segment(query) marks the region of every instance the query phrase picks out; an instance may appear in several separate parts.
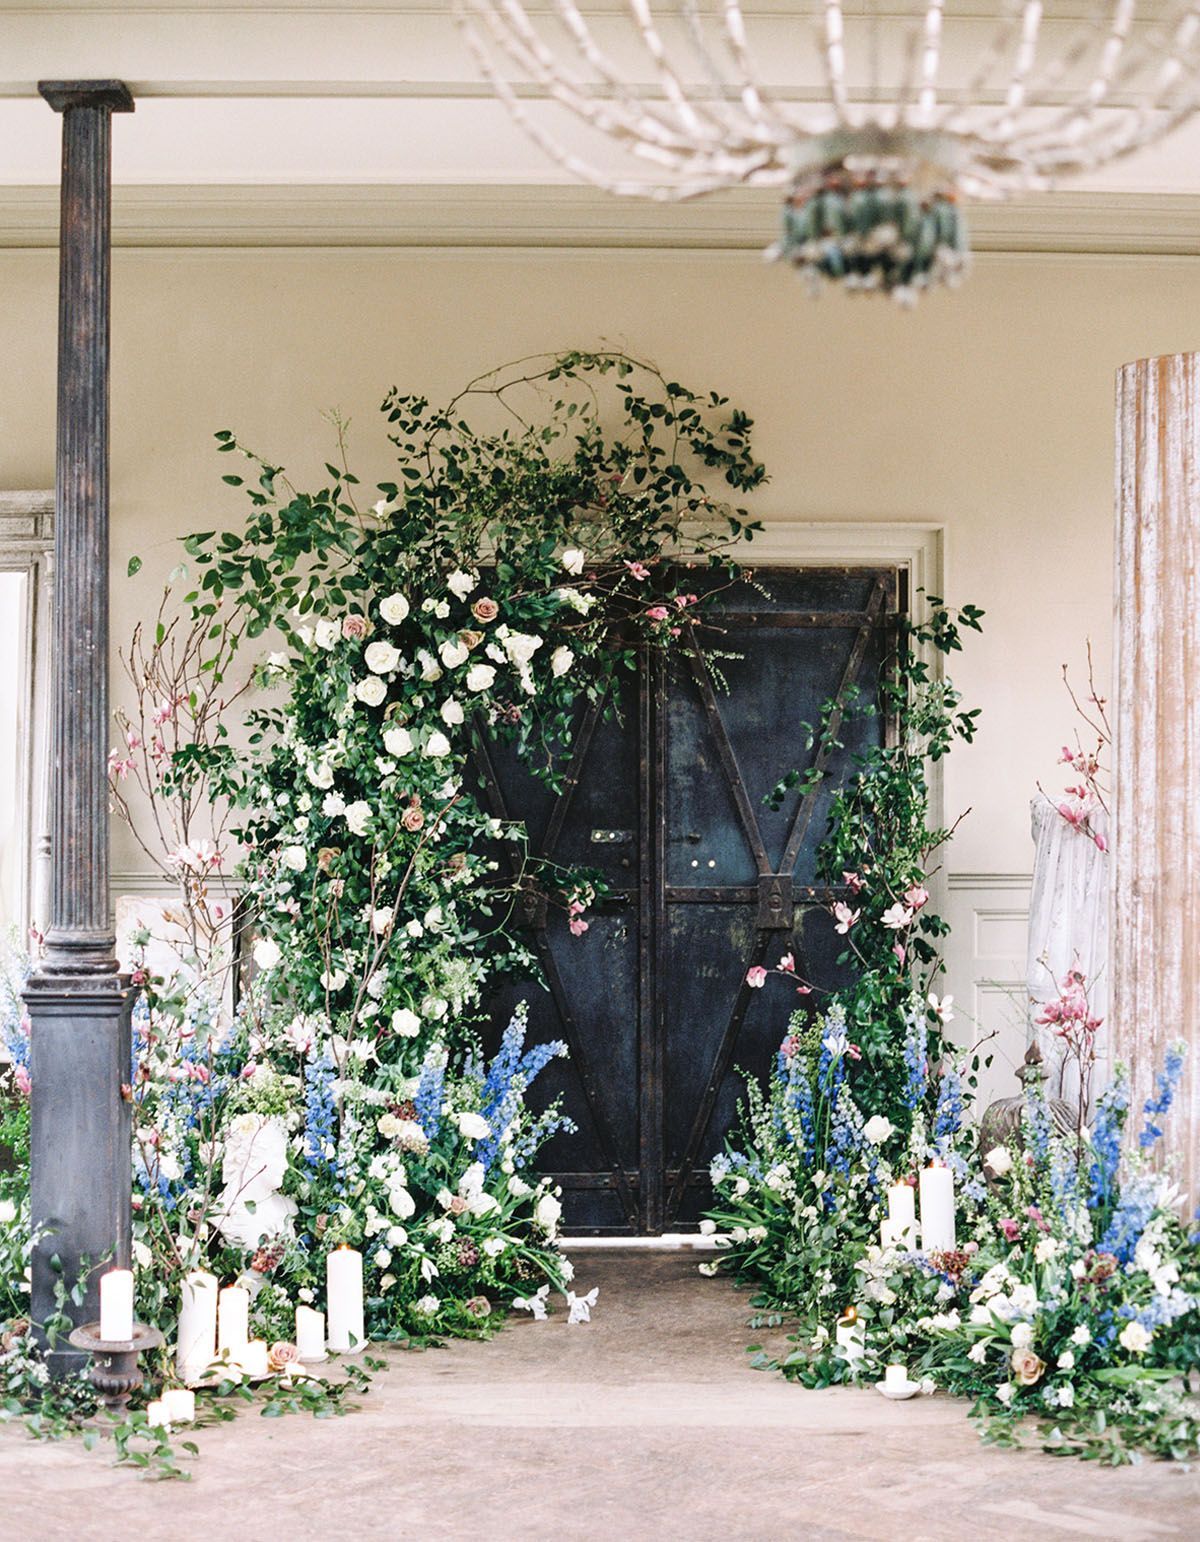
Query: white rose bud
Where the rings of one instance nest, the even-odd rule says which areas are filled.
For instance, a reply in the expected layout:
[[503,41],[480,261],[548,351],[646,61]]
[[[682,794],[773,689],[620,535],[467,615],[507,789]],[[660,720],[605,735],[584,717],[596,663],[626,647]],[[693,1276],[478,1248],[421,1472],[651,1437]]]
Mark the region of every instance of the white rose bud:
[[554,650],[551,656],[551,672],[556,677],[560,677],[569,672],[573,665],[575,657],[571,649],[565,646],[560,646]]

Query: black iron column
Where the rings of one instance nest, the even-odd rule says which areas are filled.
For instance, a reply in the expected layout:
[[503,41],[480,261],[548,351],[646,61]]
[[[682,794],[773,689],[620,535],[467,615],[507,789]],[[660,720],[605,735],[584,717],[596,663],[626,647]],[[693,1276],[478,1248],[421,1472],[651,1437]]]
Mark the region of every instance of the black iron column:
[[[28,984],[25,997],[32,1025],[31,1188],[35,1238],[32,1309],[35,1322],[43,1326],[56,1311],[63,1284],[70,1291],[86,1263],[91,1275],[83,1307],[66,1309],[76,1323],[98,1316],[96,1275],[101,1266],[129,1263],[131,1166],[130,993],[118,975],[109,896],[108,707],[108,421],[110,297],[111,113],[133,111],[132,94],[120,81],[40,82],[40,94],[63,117],[53,649],[53,750],[51,780],[51,909],[43,958]],[[79,1358],[58,1350],[59,1369]]]

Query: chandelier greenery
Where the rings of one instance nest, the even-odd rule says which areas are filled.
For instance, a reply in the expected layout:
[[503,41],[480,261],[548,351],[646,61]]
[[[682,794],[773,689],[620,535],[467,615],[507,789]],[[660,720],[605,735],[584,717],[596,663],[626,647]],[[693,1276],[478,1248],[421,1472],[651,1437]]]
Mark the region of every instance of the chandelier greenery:
[[[1092,170],[1157,142],[1196,110],[1200,8],[1196,0],[1099,0],[1093,7],[1046,9],[1043,0],[999,0],[994,18],[939,0],[884,7],[874,0],[845,11],[841,0],[821,0],[759,12],[757,40],[739,0],[629,0],[628,21],[574,0],[552,0],[536,10],[523,0],[454,0],[482,72],[523,130],[570,174],[621,195],[680,200],[740,185],[786,188],[782,236],[767,255],[791,261],[817,287],[831,279],[850,289],[884,291],[906,304],[932,285],[957,283],[966,265],[967,241],[959,201],[1049,188],[1062,176]],[[541,95],[654,172],[649,179],[628,175],[617,159],[587,157],[527,98]]]

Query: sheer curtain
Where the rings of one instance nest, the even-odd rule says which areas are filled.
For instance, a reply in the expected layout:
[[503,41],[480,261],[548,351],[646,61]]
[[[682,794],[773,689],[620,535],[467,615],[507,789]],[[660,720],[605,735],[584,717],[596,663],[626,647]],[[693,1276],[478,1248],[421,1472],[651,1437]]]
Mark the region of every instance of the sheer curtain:
[[1189,1044],[1189,1061],[1166,1135],[1194,1204],[1200,1197],[1200,832],[1200,354],[1181,354],[1127,364],[1117,373],[1117,436],[1116,657],[1117,711],[1114,908],[1113,1051],[1131,1066],[1133,1081],[1132,1119],[1137,1118],[1169,1043],[1180,1038]]

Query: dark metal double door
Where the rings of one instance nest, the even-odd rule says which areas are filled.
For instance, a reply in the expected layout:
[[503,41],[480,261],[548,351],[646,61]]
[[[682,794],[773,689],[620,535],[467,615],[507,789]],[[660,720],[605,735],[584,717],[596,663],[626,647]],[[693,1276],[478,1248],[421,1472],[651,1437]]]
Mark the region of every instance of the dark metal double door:
[[573,1231],[602,1234],[651,1234],[695,1225],[708,1198],[707,1166],[734,1120],[746,1075],[765,1080],[792,1009],[806,1001],[777,976],[757,991],[746,984],[747,970],[792,952],[799,973],[824,988],[837,982],[840,946],[825,905],[836,892],[817,883],[814,858],[826,828],[831,789],[852,769],[853,757],[887,730],[880,716],[850,714],[819,788],[791,793],[776,812],[763,801],[785,771],[813,764],[804,725],[817,723],[822,705],[856,685],[869,699],[891,641],[901,582],[893,569],[771,569],[724,592],[692,649],[664,664],[650,656],[616,688],[617,700],[582,709],[563,793],[556,797],[501,746],[479,747],[481,779],[495,813],[525,821],[532,854],[601,871],[611,892],[590,914],[587,934],[573,937],[562,912],[531,893],[525,912],[527,935],[541,961],[547,989],[512,985],[492,1002],[497,1028],[520,997],[530,1000],[531,1038],[565,1038],[571,1059],[552,1062],[535,1089],[539,1106],[559,1097],[578,1131],[553,1137],[541,1160],[564,1189],[564,1223]]

